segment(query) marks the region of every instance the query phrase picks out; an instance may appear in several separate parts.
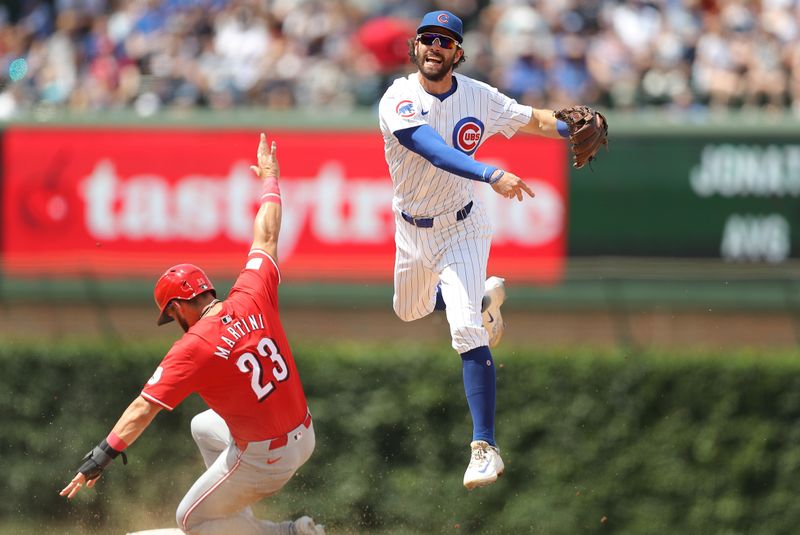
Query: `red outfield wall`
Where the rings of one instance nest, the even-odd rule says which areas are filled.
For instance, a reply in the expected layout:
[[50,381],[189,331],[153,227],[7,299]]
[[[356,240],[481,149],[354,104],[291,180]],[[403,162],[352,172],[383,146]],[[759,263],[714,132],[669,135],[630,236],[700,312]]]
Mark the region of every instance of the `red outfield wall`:
[[[68,275],[157,277],[168,265],[191,261],[207,268],[213,276],[234,275],[241,267],[252,237],[252,224],[261,187],[247,167],[254,162],[258,136],[254,131],[8,128],[4,133],[3,222],[3,263],[6,274],[17,276]],[[270,131],[267,135],[278,143],[284,211],[279,256],[285,281],[391,281],[394,256],[394,221],[391,211],[392,187],[384,158],[382,138],[378,132],[325,131]],[[567,194],[565,143],[519,135],[511,139],[491,139],[478,151],[477,158],[514,171],[533,187],[537,198],[520,203],[501,198],[487,185],[476,183],[476,194],[489,210],[495,229],[489,270],[523,282],[556,283],[562,273],[566,244]]]

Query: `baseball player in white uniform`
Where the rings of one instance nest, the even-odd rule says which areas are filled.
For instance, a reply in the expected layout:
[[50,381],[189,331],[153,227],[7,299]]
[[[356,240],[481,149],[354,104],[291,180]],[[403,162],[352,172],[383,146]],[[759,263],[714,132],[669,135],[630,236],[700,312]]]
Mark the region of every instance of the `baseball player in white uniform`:
[[497,344],[505,331],[500,309],[505,297],[504,278],[486,276],[492,229],[488,215],[475,196],[473,188],[491,186],[499,195],[520,201],[535,193],[514,173],[474,160],[475,152],[488,137],[500,133],[508,138],[520,131],[553,138],[569,136],[567,125],[554,117],[552,110],[525,107],[486,84],[453,72],[464,59],[462,20],[447,11],[436,11],[425,14],[414,39],[409,41],[409,54],[418,71],[406,77],[397,79],[381,98],[379,107],[380,125],[385,144],[385,154],[393,184],[393,208],[396,218],[396,254],[393,307],[403,321],[417,320],[436,309],[445,310],[451,333],[453,347],[462,357],[464,387],[473,423],[470,461],[462,482],[467,489],[493,484],[505,469],[495,440],[494,427],[496,385],[494,365],[490,349]]

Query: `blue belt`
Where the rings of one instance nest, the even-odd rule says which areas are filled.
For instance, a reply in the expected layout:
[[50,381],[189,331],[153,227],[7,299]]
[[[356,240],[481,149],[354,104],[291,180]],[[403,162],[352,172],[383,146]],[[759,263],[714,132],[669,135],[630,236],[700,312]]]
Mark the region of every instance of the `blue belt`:
[[[434,218],[416,218],[410,215],[406,212],[402,210],[401,214],[404,220],[415,226],[423,228],[429,228],[433,227]],[[456,212],[456,220],[460,221],[466,218],[469,214],[473,205],[473,201],[471,201],[461,209]]]

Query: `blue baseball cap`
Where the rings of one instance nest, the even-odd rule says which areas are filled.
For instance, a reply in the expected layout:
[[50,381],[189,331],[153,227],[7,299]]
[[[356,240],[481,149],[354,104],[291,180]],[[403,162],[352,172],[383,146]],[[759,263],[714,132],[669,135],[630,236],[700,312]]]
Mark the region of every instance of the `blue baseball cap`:
[[463,25],[461,19],[449,11],[442,10],[430,12],[424,15],[417,30],[418,34],[428,29],[437,28],[444,28],[455,34],[458,43],[463,43]]

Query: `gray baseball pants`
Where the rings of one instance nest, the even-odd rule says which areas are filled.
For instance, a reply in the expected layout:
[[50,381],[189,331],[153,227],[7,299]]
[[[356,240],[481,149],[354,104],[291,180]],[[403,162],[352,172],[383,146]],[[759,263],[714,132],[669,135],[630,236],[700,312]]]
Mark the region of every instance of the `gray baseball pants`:
[[242,452],[235,443],[223,419],[211,409],[194,416],[191,426],[192,435],[199,448],[207,469],[187,492],[178,507],[176,517],[179,527],[189,535],[287,535],[290,530],[290,522],[275,523],[255,518],[249,506],[279,491],[311,456],[315,445],[314,429],[309,418],[287,434],[287,444],[275,447],[283,441],[268,440],[249,443]]

